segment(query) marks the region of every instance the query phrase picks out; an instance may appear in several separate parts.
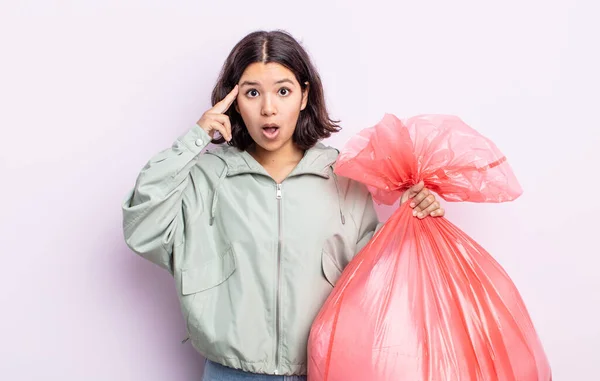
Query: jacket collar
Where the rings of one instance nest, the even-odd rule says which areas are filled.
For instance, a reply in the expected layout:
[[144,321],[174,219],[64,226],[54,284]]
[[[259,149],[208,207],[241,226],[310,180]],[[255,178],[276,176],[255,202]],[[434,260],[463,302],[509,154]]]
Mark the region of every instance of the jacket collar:
[[[331,170],[330,168],[335,162],[339,153],[337,149],[326,146],[320,142],[311,148],[305,151],[304,156],[288,177],[310,174],[326,178],[330,177]],[[215,149],[207,151],[207,153],[217,156],[227,164],[227,177],[230,177],[243,174],[258,174],[270,177],[270,176],[261,164],[256,161],[249,153],[227,145],[223,145]]]

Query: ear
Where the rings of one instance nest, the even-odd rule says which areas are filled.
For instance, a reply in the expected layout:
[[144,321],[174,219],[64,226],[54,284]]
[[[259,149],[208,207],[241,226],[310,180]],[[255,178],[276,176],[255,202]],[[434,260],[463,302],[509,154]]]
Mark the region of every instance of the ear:
[[305,82],[306,86],[306,87],[303,91],[302,97],[301,110],[303,110],[305,109],[307,105],[309,92],[310,86],[309,82]]
[[234,100],[233,105],[234,103],[234,107],[237,112],[237,113],[241,115],[241,113],[240,113],[237,101],[237,100],[238,99]]

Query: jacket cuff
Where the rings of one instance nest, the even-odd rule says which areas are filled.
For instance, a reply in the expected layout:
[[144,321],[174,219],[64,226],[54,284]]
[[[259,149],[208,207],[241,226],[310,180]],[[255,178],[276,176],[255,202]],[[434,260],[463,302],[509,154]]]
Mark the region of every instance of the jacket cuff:
[[212,140],[206,131],[199,126],[200,125],[195,124],[188,132],[181,136],[177,139],[191,152],[195,155],[198,155],[204,148],[210,144]]

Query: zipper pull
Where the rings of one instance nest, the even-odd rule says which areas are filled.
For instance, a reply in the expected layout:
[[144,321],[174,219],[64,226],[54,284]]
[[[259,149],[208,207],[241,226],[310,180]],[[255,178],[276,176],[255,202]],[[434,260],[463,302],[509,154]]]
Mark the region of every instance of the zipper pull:
[[280,200],[282,197],[282,189],[281,184],[277,184],[277,186],[276,199]]

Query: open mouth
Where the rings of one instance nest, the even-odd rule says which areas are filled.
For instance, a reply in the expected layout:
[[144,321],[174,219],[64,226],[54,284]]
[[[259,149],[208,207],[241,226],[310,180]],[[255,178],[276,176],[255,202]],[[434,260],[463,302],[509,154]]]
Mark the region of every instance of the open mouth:
[[264,134],[267,138],[272,139],[276,138],[279,132],[280,127],[274,124],[266,124],[268,125],[264,125],[262,129]]

